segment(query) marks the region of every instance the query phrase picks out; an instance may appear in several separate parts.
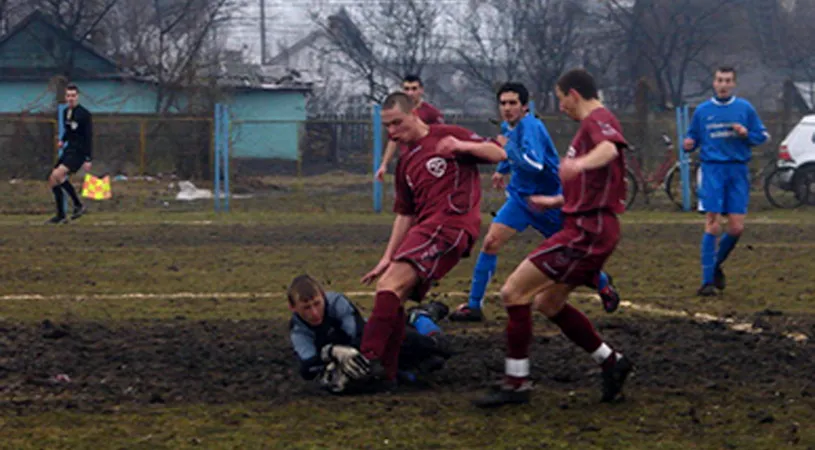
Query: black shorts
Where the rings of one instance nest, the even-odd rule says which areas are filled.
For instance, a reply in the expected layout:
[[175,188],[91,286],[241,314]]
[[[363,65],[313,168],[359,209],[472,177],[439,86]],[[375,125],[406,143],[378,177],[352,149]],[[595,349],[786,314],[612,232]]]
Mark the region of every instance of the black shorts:
[[55,168],[61,165],[65,165],[69,169],[69,173],[72,174],[78,172],[86,161],[82,156],[72,152],[68,152],[63,154],[59,159],[55,167]]

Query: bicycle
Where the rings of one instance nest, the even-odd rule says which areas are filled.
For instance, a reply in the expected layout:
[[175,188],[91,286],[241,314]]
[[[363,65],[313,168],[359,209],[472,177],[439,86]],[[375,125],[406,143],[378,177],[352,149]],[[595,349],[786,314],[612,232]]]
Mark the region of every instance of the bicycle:
[[[650,193],[663,188],[670,201],[679,207],[683,208],[681,181],[681,164],[677,159],[676,153],[671,138],[663,132],[661,138],[666,148],[663,160],[659,167],[652,173],[647,176],[644,172],[640,161],[641,155],[636,147],[632,146],[627,149],[626,153],[627,171],[626,176],[627,190],[626,207],[630,208],[635,202],[638,193],[641,188],[645,196],[645,201],[648,205]],[[694,159],[690,163],[690,174],[692,203],[696,201],[699,165]]]
[[808,183],[804,176],[796,176],[796,170],[795,166],[788,162],[783,160],[773,161],[774,168],[765,178],[763,187],[765,196],[771,205],[777,208],[788,209],[796,208],[804,203],[808,203],[810,190],[810,183]]

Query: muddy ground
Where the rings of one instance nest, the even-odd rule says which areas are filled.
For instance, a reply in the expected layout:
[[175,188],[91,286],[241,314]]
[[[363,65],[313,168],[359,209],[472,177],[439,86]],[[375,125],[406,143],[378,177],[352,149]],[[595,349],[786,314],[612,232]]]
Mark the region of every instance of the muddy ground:
[[[211,204],[161,206],[168,198],[153,185],[136,187],[132,196],[120,189],[118,203],[92,204],[90,215],[63,227],[42,226],[51,205],[36,191],[7,192],[11,213],[0,221],[0,428],[0,440],[15,439],[12,448],[132,448],[137,441],[145,448],[180,448],[227,439],[234,448],[265,448],[278,436],[303,448],[401,448],[417,447],[472,448],[536,447],[581,448],[653,448],[654,433],[681,448],[696,444],[700,448],[815,448],[815,433],[805,431],[815,416],[815,318],[812,251],[815,246],[815,217],[808,210],[777,213],[758,203],[746,232],[725,268],[729,285],[723,296],[704,300],[694,296],[699,276],[698,256],[702,227],[699,215],[673,213],[671,207],[634,211],[623,219],[623,239],[607,267],[627,302],[679,312],[707,313],[754,325],[761,333],[735,331],[724,322],[701,322],[625,308],[608,315],[593,301],[576,298],[575,305],[586,311],[606,339],[636,362],[636,372],[627,386],[626,406],[616,409],[598,408],[599,373],[588,357],[542,318],[536,318],[536,336],[531,356],[537,388],[532,406],[484,416],[476,415],[465,401],[502,373],[505,317],[494,296],[487,298],[488,323],[472,325],[441,324],[458,353],[430,379],[431,387],[392,396],[336,399],[300,381],[287,337],[287,310],[282,295],[291,277],[307,271],[334,291],[368,291],[357,280],[379,260],[390,233],[390,214],[370,215],[370,198],[362,191],[343,194],[344,178],[337,178],[332,188],[287,189],[272,197],[234,203],[232,215],[211,216]],[[537,233],[527,232],[511,240],[503,250],[489,292],[495,292],[518,261],[541,241]],[[433,292],[452,308],[464,299],[447,293],[467,293],[475,258],[464,259]],[[171,298],[162,295],[181,293],[266,293],[262,296]],[[484,203],[484,231],[501,198],[491,194]],[[365,418],[376,418],[378,445],[366,438]],[[363,311],[370,311],[371,296],[352,296]],[[330,427],[309,426],[314,417],[333,423]],[[795,332],[810,339],[799,343],[785,336]],[[537,421],[552,424],[530,431],[526,424]],[[133,293],[156,294],[150,298],[116,297]],[[27,211],[37,211],[43,217],[20,215]],[[253,420],[258,428],[239,429]],[[346,412],[338,419],[332,411],[339,408]],[[257,430],[272,430],[266,439]]]
[[[84,411],[151,404],[228,403],[259,400],[280,403],[307,395],[320,395],[299,380],[287,338],[285,312],[263,319],[241,320],[217,319],[197,320],[180,313],[172,318],[104,321],[67,317],[57,308],[41,313],[42,320],[19,321],[0,311],[0,409],[25,414],[48,410],[73,409]],[[815,318],[810,314],[786,311],[783,303],[767,308],[750,308],[738,304],[739,289],[749,298],[749,288],[734,287],[733,317],[763,328],[760,334],[733,331],[721,323],[697,323],[685,318],[668,319],[633,313],[608,315],[594,311],[593,317],[602,334],[634,360],[638,369],[627,390],[663,390],[678,396],[701,390],[723,394],[744,388],[769,399],[784,396],[812,403],[815,358],[812,344],[795,342],[782,334],[792,331],[815,337]],[[5,256],[48,254],[55,249],[70,253],[81,248],[93,249],[96,257],[127,267],[128,252],[140,253],[150,249],[193,251],[191,265],[204,254],[224,268],[232,265],[224,250],[262,248],[255,263],[258,267],[281,246],[346,255],[342,264],[365,268],[358,254],[381,251],[389,235],[389,226],[364,224],[329,226],[311,223],[300,226],[169,226],[165,225],[65,227],[57,234],[47,227],[21,227],[0,237]],[[432,380],[438,390],[470,393],[493,381],[502,368],[504,319],[498,312],[488,323],[469,326],[442,324],[459,353]],[[571,390],[597,387],[598,374],[588,357],[539,317],[532,358],[538,383],[545,389]],[[664,254],[698,236],[698,228],[687,224],[627,224],[616,267],[621,272],[639,252],[641,265],[659,270],[647,253]],[[788,251],[804,257],[815,227],[804,224],[755,224],[740,248],[744,260],[757,258],[748,254],[763,243],[790,244],[783,248],[764,248],[770,254]],[[65,267],[50,272],[50,279],[30,278],[30,293],[40,284],[70,286],[76,264],[69,258],[60,258]],[[538,238],[528,232],[514,241],[507,251],[506,260],[517,260]],[[628,292],[647,298],[648,286],[628,280]],[[191,271],[190,266],[146,268],[146,273]],[[7,278],[31,273],[19,267],[13,272],[11,258],[4,258]],[[283,286],[290,273],[272,275],[271,286]],[[471,259],[457,274],[457,287],[469,274]],[[810,280],[794,280],[801,293],[811,292]],[[326,262],[312,257],[305,267],[322,267]],[[685,286],[692,290],[695,273],[689,274]],[[128,279],[148,291],[146,280]],[[693,256],[679,270],[696,266]],[[758,268],[761,274],[771,280],[777,275]],[[190,275],[179,282],[195,285]],[[683,310],[682,303],[673,303],[673,309]],[[455,307],[455,299],[447,299],[448,306]],[[627,273],[619,273],[618,279],[627,280]],[[360,304],[364,311],[371,301]]]
[[[0,409],[28,413],[57,409],[74,409],[88,412],[128,405],[201,403],[219,404],[262,400],[278,404],[305,395],[320,395],[311,386],[299,381],[285,333],[285,324],[278,321],[188,321],[181,317],[174,321],[148,321],[111,327],[102,323],[43,323],[35,326],[1,322],[0,327],[3,336],[0,348]],[[758,314],[752,320],[770,330],[759,335],[733,331],[718,323],[698,324],[685,319],[655,320],[644,317],[624,319],[601,317],[596,321],[602,334],[635,361],[638,370],[626,389],[634,395],[641,389],[661,389],[679,396],[702,389],[720,393],[747,388],[768,399],[782,396],[812,403],[815,392],[811,377],[815,370],[815,357],[811,346],[801,345],[778,333],[787,327],[783,314],[771,311]],[[444,325],[457,352],[444,369],[429,379],[439,390],[470,393],[495,380],[502,368],[504,342],[498,326],[455,327]],[[582,352],[538,318],[538,333],[531,356],[538,384],[548,389],[571,390],[597,386],[599,373]],[[795,326],[815,333],[815,323],[796,322]]]

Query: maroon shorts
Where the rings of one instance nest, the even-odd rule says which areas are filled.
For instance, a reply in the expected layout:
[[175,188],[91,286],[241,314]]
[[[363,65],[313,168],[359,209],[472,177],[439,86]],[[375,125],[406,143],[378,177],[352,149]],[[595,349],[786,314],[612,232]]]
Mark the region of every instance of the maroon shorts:
[[564,224],[561,230],[544,241],[541,245],[528,255],[528,259],[548,277],[558,282],[576,286],[593,285],[604,264],[617,245],[620,235],[620,224],[616,215],[604,210],[580,215],[564,215]]
[[474,240],[464,230],[437,225],[427,226],[419,225],[411,228],[393,257],[393,261],[405,261],[414,266],[420,279],[420,282],[409,297],[416,301],[421,301],[432,286],[433,282],[442,279],[464,257],[469,254]]

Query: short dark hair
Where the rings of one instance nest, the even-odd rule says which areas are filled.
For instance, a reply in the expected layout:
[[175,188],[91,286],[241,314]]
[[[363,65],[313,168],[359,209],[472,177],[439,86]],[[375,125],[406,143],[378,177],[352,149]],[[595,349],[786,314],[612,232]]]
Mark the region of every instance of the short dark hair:
[[413,110],[413,102],[408,95],[402,92],[395,92],[388,95],[384,101],[382,105],[382,109],[391,109],[397,106],[402,112],[409,113]]
[[723,73],[732,73],[733,75],[733,79],[736,80],[737,76],[737,74],[735,68],[731,66],[721,66],[717,68],[716,72]]
[[290,305],[295,305],[298,301],[314,299],[318,296],[324,296],[323,290],[320,284],[313,278],[307,274],[303,274],[296,277],[291,283],[288,289],[287,294],[288,300]]
[[413,74],[409,74],[404,76],[402,82],[418,83],[419,85],[423,87],[423,83],[420,77],[420,76]]
[[507,82],[500,87],[497,93],[496,97],[499,101],[502,94],[509,92],[518,94],[520,102],[524,106],[528,104],[529,98],[529,93],[526,87],[522,83],[514,82]]
[[570,90],[574,89],[580,96],[586,100],[599,99],[598,90],[594,78],[587,70],[579,68],[573,69],[562,75],[557,82],[557,85],[563,94],[568,94]]
[[73,83],[69,83],[66,87],[65,90],[67,91],[71,90],[74,91],[79,92],[79,89],[77,85]]

